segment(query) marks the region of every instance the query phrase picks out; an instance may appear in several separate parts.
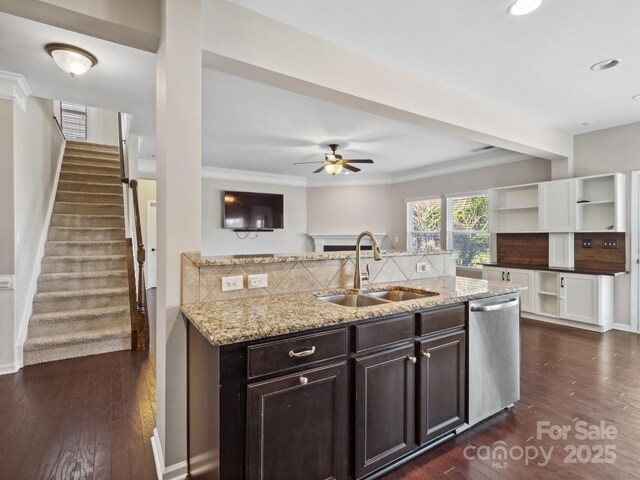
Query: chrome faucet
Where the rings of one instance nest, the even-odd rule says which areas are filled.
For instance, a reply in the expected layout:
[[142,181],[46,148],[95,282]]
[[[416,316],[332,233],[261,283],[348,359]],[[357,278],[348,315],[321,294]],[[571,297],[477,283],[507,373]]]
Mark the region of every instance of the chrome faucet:
[[368,236],[372,241],[372,245],[374,256],[374,260],[380,261],[381,259],[380,249],[375,235],[369,231],[364,231],[357,237],[356,244],[356,258],[354,278],[354,282],[353,286],[354,290],[361,290],[361,280],[369,280],[369,265],[366,266],[366,273],[361,273],[360,264],[360,242],[364,236]]

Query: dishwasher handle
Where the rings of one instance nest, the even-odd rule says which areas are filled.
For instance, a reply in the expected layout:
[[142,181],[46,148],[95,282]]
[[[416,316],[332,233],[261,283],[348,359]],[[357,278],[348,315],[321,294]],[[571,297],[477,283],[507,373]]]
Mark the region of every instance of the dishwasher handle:
[[519,302],[519,298],[512,298],[505,302],[497,303],[489,305],[482,306],[470,305],[470,311],[474,312],[478,312],[495,311],[505,309],[512,307],[517,306]]

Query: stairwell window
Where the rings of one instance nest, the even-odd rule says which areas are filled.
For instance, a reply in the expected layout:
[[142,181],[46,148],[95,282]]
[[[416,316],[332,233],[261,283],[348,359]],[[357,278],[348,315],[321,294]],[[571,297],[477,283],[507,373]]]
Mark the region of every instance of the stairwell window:
[[486,194],[473,194],[447,197],[447,248],[460,252],[457,264],[462,267],[475,268],[481,268],[482,264],[490,261],[490,235],[488,229],[489,217],[488,200]]
[[60,102],[61,118],[61,125],[63,133],[67,140],[86,140],[87,136],[87,109],[86,105],[75,104],[66,102]]
[[440,197],[407,202],[407,223],[408,227],[407,244],[408,250],[414,250],[437,249],[441,248],[441,230],[442,202]]

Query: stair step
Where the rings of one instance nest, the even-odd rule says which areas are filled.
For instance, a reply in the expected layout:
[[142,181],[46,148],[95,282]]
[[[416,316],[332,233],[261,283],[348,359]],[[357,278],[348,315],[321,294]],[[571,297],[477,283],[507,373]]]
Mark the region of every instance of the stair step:
[[96,241],[119,240],[123,240],[125,236],[124,226],[120,227],[68,227],[50,226],[48,233],[48,240],[53,241],[87,241],[92,240]]
[[78,140],[68,140],[66,144],[68,148],[69,147],[91,148],[95,148],[108,149],[114,151],[118,151],[118,146],[116,145],[97,143],[89,142]]
[[84,203],[61,201],[56,201],[54,205],[53,213],[58,214],[90,215],[95,216],[101,216],[105,215],[110,216],[118,216],[123,215],[124,209],[123,204],[106,204]]
[[87,154],[97,154],[115,156],[119,156],[119,148],[114,146],[96,145],[69,143],[68,141],[64,152],[75,152],[73,153],[81,152]]
[[60,181],[64,181],[84,183],[95,184],[104,184],[121,186],[122,182],[121,182],[119,170],[112,172],[99,173],[95,172],[88,172],[84,171],[78,172],[69,171],[62,169],[60,176]]
[[50,273],[41,274],[38,279],[38,292],[68,291],[72,290],[95,289],[108,288],[112,287],[117,288],[127,287],[129,285],[128,270],[104,270],[106,271],[90,272]]
[[58,185],[58,192],[87,193],[92,194],[110,194],[122,196],[123,192],[122,185],[121,183],[89,183],[65,180],[61,179]]
[[28,331],[28,338],[33,338],[41,336],[50,336],[60,334],[69,334],[88,331],[103,330],[107,330],[115,326],[122,326],[126,328],[130,323],[130,306],[118,306],[113,307],[90,309],[84,309],[72,311],[54,312],[41,313],[32,315],[29,322]]
[[120,168],[119,156],[89,155],[82,153],[73,153],[65,152],[63,160],[63,165],[66,163],[71,163],[92,166],[96,166],[115,167]]
[[83,290],[79,290],[56,292],[37,292],[34,298],[33,309],[33,314],[52,312],[71,311],[81,309],[88,309],[119,306],[124,307],[129,305],[129,289],[125,287],[114,288]]
[[50,227],[99,228],[115,227],[124,229],[124,215],[89,215],[67,214],[62,214],[54,213],[51,218]]
[[56,201],[78,203],[108,204],[115,205],[123,205],[123,195],[121,191],[119,194],[111,193],[104,193],[82,192],[66,191],[59,189],[56,196]]
[[41,270],[42,274],[50,273],[95,272],[121,270],[127,269],[126,255],[102,255],[80,256],[59,256],[43,257],[42,261]]
[[120,169],[118,164],[91,164],[74,162],[65,160],[62,164],[61,171],[64,172],[93,173],[109,175],[116,175],[120,180]]
[[45,243],[45,256],[73,256],[102,255],[125,255],[125,242],[122,238],[121,240],[90,241],[72,240],[50,240]]
[[50,336],[28,338],[24,345],[24,366],[28,365],[79,357],[122,350],[129,350],[131,346],[131,329],[115,328],[109,329],[100,329],[79,334],[61,334]]

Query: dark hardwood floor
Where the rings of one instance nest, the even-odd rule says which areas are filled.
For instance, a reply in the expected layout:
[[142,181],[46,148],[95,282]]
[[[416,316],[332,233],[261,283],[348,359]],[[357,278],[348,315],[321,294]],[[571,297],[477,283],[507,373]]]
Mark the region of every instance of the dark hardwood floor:
[[[385,476],[385,480],[427,480],[435,478],[516,480],[539,479],[640,479],[640,336],[616,331],[600,334],[524,320],[522,330],[522,398],[513,409],[497,415]],[[13,375],[0,376],[0,479],[56,478],[133,479],[156,478],[150,440],[154,424],[155,400],[155,364],[145,352],[118,352],[27,367]],[[577,440],[574,433],[581,421],[598,426],[602,420],[618,429],[613,440]],[[538,420],[571,427],[566,440],[554,441],[545,435],[538,440],[536,428]],[[517,446],[539,454],[527,466],[524,458],[490,459],[496,441],[502,441],[507,450],[518,455]],[[616,456],[614,463],[597,463],[598,445],[612,445]],[[580,451],[575,464],[564,463],[566,445],[573,445]],[[545,452],[554,447],[549,461],[542,467],[541,446]]]

